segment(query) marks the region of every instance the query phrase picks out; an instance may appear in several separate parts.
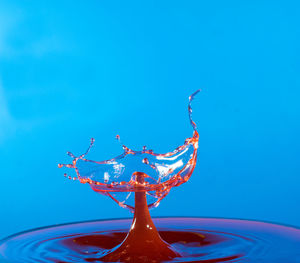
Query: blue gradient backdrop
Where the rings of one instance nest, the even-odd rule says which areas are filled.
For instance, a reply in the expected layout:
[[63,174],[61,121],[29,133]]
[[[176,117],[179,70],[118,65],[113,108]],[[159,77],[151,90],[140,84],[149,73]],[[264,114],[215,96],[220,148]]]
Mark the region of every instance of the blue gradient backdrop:
[[0,198],[1,202],[0,237],[31,228],[60,223],[84,220],[125,217],[132,216],[129,212],[119,207],[106,197],[96,194],[87,186],[64,179],[63,170],[56,167],[59,162],[68,162],[67,149],[78,155],[85,150],[92,135],[97,140],[91,157],[100,160],[112,157],[122,151],[113,136],[120,133],[123,143],[135,149],[146,145],[158,152],[171,151],[193,133],[188,121],[187,108],[187,97],[198,88],[204,89],[194,102],[194,115],[201,135],[197,168],[189,182],[173,190],[160,206],[152,211],[152,216],[203,216],[241,218],[272,221],[300,227],[300,170],[299,166],[300,150],[300,102],[300,44],[299,1],[57,1],[9,1],[0,1]]

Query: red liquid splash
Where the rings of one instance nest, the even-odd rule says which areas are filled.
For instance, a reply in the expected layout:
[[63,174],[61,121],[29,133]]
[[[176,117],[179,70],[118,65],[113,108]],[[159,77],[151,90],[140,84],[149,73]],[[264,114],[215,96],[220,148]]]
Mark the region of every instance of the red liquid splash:
[[[90,160],[85,158],[89,152],[93,145],[95,140],[91,138],[91,143],[86,152],[78,157],[76,157],[70,152],[67,154],[74,159],[71,164],[59,164],[59,168],[64,167],[75,169],[76,177],[67,176],[69,179],[78,180],[82,183],[88,183],[94,191],[109,196],[122,207],[128,208],[133,211],[134,207],[128,203],[131,192],[138,192],[136,191],[146,192],[148,199],[153,198],[148,203],[148,208],[156,207],[159,203],[169,192],[172,187],[181,185],[182,183],[187,182],[192,174],[196,164],[199,135],[195,123],[192,119],[192,109],[191,104],[193,99],[200,90],[198,90],[189,97],[188,111],[191,124],[194,130],[193,137],[187,138],[183,144],[171,152],[163,154],[154,153],[152,150],[147,150],[144,146],[142,151],[134,151],[123,144],[123,154],[111,159],[103,161],[98,161]],[[135,176],[136,171],[144,174],[144,178],[143,183],[139,183]],[[121,199],[121,193],[128,193]],[[120,136],[118,134],[115,139],[120,140]]]
[[[142,151],[134,151],[125,146],[123,154],[115,158],[99,162],[85,159],[94,142],[93,138],[86,153],[76,158],[72,153],[67,153],[74,159],[71,164],[60,165],[60,167],[66,167],[75,169],[77,177],[70,178],[90,185],[94,191],[110,196],[114,200],[121,206],[134,210],[134,217],[130,227],[131,220],[96,221],[57,226],[29,231],[12,236],[0,241],[0,262],[12,263],[35,262],[47,263],[100,262],[150,262],[155,263],[162,262],[199,262],[208,263],[227,262],[260,263],[299,263],[300,253],[300,229],[260,222],[239,220],[199,218],[164,218],[152,220],[148,208],[155,206],[165,197],[173,186],[177,186],[187,181],[195,169],[199,136],[191,116],[192,111],[191,102],[198,91],[190,97],[190,102],[188,106],[190,121],[194,131],[193,137],[186,140],[184,144],[172,152],[165,154],[156,154],[144,147]],[[128,204],[129,196],[133,192],[135,197],[135,207]],[[114,194],[127,193],[126,198],[122,201]],[[148,205],[147,196],[151,196],[156,200]],[[121,140],[117,134],[116,139]]]
[[[114,248],[106,252],[104,256],[95,258],[95,261],[99,260],[107,262],[143,262],[152,260],[159,261],[168,260],[181,256],[177,251],[168,244],[161,238],[152,221],[148,208],[157,206],[162,199],[167,195],[172,187],[180,185],[189,180],[195,167],[196,163],[199,135],[197,131],[195,122],[192,119],[192,111],[191,102],[199,90],[189,97],[188,111],[191,124],[194,130],[193,137],[186,139],[184,144],[173,151],[165,154],[158,154],[143,147],[143,151],[135,151],[123,145],[124,150],[123,154],[114,158],[103,161],[97,161],[89,160],[85,158],[93,145],[95,139],[92,139],[89,147],[86,152],[78,157],[69,152],[67,154],[73,158],[72,164],[60,164],[59,167],[75,168],[77,178],[68,177],[71,179],[77,179],[82,183],[88,183],[94,191],[107,195],[115,201],[121,206],[134,210],[134,218],[128,234],[123,242]],[[128,204],[128,198],[133,191],[136,199],[134,207]],[[113,193],[118,193],[120,192],[129,192],[125,199],[121,201]],[[156,199],[153,203],[148,204],[146,194],[150,195]],[[117,134],[116,139],[120,141],[120,136]]]

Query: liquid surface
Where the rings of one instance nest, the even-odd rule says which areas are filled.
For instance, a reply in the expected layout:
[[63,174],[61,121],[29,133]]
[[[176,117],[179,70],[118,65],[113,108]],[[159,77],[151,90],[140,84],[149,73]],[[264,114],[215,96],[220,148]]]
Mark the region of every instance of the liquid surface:
[[[192,118],[192,110],[191,103],[200,90],[198,90],[189,97],[188,112],[191,125],[194,131],[192,137],[186,139],[183,145],[170,152],[162,154],[153,152],[153,150],[149,150],[144,146],[142,150],[138,151],[133,150],[123,144],[123,153],[116,157],[108,160],[98,161],[87,159],[86,157],[95,142],[92,137],[90,146],[85,153],[77,157],[70,152],[66,153],[73,159],[71,164],[59,164],[60,168],[65,167],[73,169],[76,176],[73,177],[66,174],[64,175],[70,179],[77,180],[82,183],[88,183],[94,191],[109,196],[121,206],[133,210],[132,196],[132,192],[143,191],[147,193],[148,207],[156,207],[159,203],[169,192],[172,187],[181,185],[182,183],[187,182],[192,174],[196,164],[199,135],[197,131],[196,125]],[[142,184],[137,181],[135,177],[136,172],[146,174]],[[120,135],[115,136],[120,141]]]
[[[226,262],[275,263],[300,263],[300,230],[290,227],[261,222],[241,220],[198,218],[159,218],[153,220],[162,238],[182,255],[168,262],[203,262],[207,263]],[[100,257],[108,250],[114,247],[124,240],[132,221],[131,219],[86,222],[62,225],[39,229],[14,235],[0,242],[0,262],[12,263],[35,262],[47,263],[54,262],[60,263],[83,262],[102,262],[96,259]]]

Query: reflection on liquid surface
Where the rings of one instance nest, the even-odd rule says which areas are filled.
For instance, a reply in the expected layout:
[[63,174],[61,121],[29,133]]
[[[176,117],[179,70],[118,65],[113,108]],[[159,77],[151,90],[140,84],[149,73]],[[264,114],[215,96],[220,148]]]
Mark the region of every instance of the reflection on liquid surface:
[[[223,219],[197,218],[157,218],[154,222],[162,238],[182,255],[169,262],[235,262],[268,263],[300,263],[300,230],[290,227],[254,221]],[[132,219],[86,222],[63,225],[40,229],[15,235],[4,240],[0,244],[0,259],[7,263],[26,262],[41,262],[45,263],[56,262],[102,262],[97,260],[105,251],[114,247],[124,240]]]

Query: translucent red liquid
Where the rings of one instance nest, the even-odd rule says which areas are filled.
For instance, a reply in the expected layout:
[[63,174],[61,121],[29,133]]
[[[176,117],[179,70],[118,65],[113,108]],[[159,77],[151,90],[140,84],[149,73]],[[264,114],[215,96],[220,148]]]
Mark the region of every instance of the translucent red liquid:
[[[184,144],[169,152],[165,153],[156,153],[145,146],[139,151],[133,150],[123,144],[123,153],[116,157],[107,160],[97,161],[86,158],[92,147],[95,141],[92,137],[90,145],[86,152],[76,157],[72,152],[66,152],[72,159],[72,163],[66,164],[59,164],[60,169],[61,167],[71,168],[71,172],[75,172],[75,176],[64,175],[70,179],[77,180],[84,184],[89,184],[92,189],[96,192],[110,197],[122,207],[134,210],[133,193],[138,191],[147,193],[148,205],[149,208],[158,206],[160,202],[169,192],[173,187],[178,186],[188,181],[192,174],[196,165],[199,136],[196,125],[192,118],[192,110],[191,103],[200,90],[198,90],[189,97],[188,112],[190,123],[194,131],[192,137],[185,140]],[[136,172],[143,173],[143,183],[139,183],[135,176]],[[117,134],[116,139],[120,141],[120,136]]]

